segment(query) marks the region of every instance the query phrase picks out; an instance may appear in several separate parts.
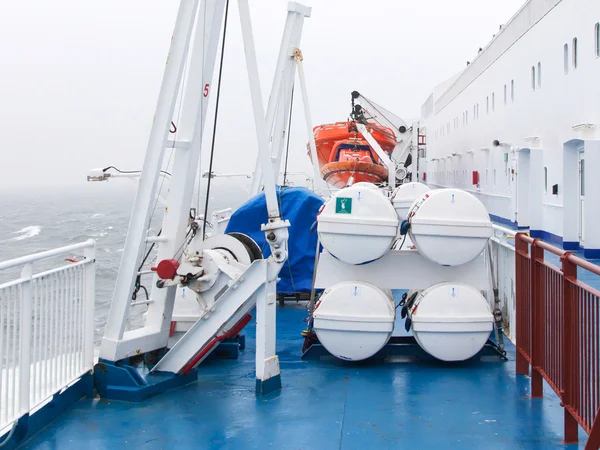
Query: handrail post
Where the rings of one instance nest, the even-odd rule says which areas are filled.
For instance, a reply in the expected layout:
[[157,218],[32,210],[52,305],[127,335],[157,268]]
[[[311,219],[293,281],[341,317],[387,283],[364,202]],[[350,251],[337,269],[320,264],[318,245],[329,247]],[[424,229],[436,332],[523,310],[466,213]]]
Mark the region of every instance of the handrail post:
[[524,271],[524,261],[529,251],[527,242],[523,239],[524,233],[517,233],[515,241],[515,269],[516,275],[516,322],[515,326],[516,332],[516,338],[515,340],[517,349],[516,354],[516,374],[529,375],[529,365],[527,360],[523,354],[524,349],[520,343],[525,341],[525,335],[527,324],[524,323],[525,319],[526,302],[531,306],[531,298],[525,296],[525,280],[523,279]]
[[573,294],[573,283],[577,278],[577,266],[568,259],[572,252],[566,252],[561,257],[563,277],[562,289],[563,291],[563,315],[564,325],[562,339],[562,368],[563,378],[562,405],[564,409],[564,444],[578,443],[578,425],[576,420],[571,413],[569,407],[573,407],[578,379],[575,375],[579,362],[579,354],[577,339],[577,320],[574,307],[576,304],[577,300]]
[[542,289],[542,284],[543,278],[541,272],[542,265],[537,263],[544,260],[544,250],[538,246],[539,239],[535,239],[531,245],[531,304],[532,308],[531,321],[531,360],[532,364],[531,381],[531,398],[543,397],[543,379],[540,371],[543,365],[544,357],[544,293]]
[[88,263],[84,265],[84,281],[85,285],[84,298],[84,363],[87,369],[93,370],[94,362],[94,332],[95,286],[95,241],[92,245],[84,249],[84,256]]
[[32,283],[33,270],[31,262],[22,267],[21,278],[25,280],[22,285],[21,289],[19,333],[20,337],[19,362],[19,384],[18,417],[27,414],[30,410],[29,406],[30,392],[31,341],[32,321],[32,294],[33,296]]
[[591,430],[588,436],[588,439],[586,443],[585,450],[592,450],[600,448],[600,409],[599,407],[596,414],[594,422],[591,427]]

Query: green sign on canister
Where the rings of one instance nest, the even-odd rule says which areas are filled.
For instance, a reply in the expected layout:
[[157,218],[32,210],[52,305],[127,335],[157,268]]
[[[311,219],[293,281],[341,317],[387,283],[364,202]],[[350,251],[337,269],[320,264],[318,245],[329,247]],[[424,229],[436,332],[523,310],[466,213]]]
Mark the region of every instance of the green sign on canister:
[[338,214],[351,214],[352,210],[352,198],[343,197],[339,197],[337,198],[336,199],[336,208],[335,213]]

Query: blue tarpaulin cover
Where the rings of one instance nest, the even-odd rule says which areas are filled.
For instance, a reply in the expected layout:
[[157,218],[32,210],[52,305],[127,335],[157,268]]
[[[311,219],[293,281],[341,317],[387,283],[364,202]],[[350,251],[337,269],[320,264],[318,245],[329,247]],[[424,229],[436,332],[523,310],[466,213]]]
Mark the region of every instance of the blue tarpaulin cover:
[[[318,211],[323,203],[323,199],[308,189],[301,187],[277,187],[277,196],[282,217],[290,221],[288,248],[289,252],[288,259],[282,268],[279,276],[280,280],[277,285],[278,293],[290,294],[311,291],[315,253],[317,242],[317,233],[309,231],[315,221]],[[245,234],[252,238],[261,249],[266,259],[271,253],[264,234],[260,226],[267,223],[268,217],[264,193],[260,193],[249,200],[233,213],[224,233],[237,232]]]

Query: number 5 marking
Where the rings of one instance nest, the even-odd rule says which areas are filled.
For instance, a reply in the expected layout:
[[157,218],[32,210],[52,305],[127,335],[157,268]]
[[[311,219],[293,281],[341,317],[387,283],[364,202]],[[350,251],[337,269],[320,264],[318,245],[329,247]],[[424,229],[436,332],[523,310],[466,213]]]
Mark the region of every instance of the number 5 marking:
[[207,97],[209,93],[209,84],[205,84],[203,93],[204,97]]

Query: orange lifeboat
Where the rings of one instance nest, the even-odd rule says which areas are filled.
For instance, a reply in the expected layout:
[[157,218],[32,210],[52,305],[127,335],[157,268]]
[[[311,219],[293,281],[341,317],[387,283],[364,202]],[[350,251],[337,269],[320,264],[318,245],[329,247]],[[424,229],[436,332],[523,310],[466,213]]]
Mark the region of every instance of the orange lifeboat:
[[[355,182],[364,182],[379,183],[386,180],[388,176],[388,170],[382,163],[374,150],[357,130],[354,122],[335,122],[337,123],[317,126],[313,129],[315,140],[319,167],[321,176],[326,182],[334,187],[341,188],[347,185],[348,179],[352,176]],[[391,154],[396,144],[396,138],[394,133],[391,129],[368,123],[367,128],[386,154]]]

